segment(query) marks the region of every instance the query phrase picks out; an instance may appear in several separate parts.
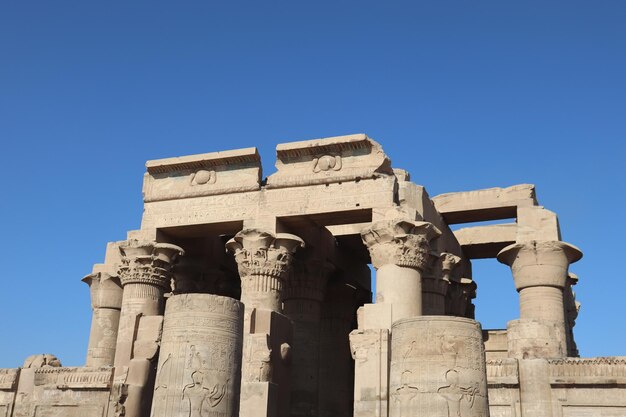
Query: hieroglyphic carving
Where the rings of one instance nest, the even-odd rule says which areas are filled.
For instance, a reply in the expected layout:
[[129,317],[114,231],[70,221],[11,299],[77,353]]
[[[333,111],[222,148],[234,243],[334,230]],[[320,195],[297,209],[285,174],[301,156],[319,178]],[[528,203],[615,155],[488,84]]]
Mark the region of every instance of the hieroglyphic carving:
[[218,416],[233,417],[238,415],[238,410],[241,370],[243,305],[234,299],[206,294],[181,294],[170,297],[166,309],[161,353],[157,372],[152,409],[152,417],[164,417],[174,415],[193,417]]
[[462,417],[478,415],[488,415],[486,372],[480,326],[474,321],[469,319],[441,316],[422,317],[399,320],[392,325],[392,350],[390,384],[390,392],[392,396],[397,392],[408,392],[405,387],[413,386],[419,390],[413,391],[416,399],[402,403],[396,401],[389,404],[391,417],[410,415],[437,415],[443,409],[448,417]]
[[394,400],[394,402],[398,403],[399,409],[399,417],[406,417],[410,416],[411,410],[411,403],[417,395],[419,391],[419,388],[413,385],[410,385],[408,382],[411,371],[406,370],[402,373],[401,380],[402,385],[394,390],[391,394]]
[[266,333],[259,333],[257,334],[250,334],[246,335],[245,348],[246,352],[244,355],[246,362],[243,366],[243,374],[242,379],[246,382],[268,382],[272,380],[272,372],[271,355],[272,351],[270,343],[270,335]]
[[479,391],[479,382],[477,381],[470,385],[459,385],[459,373],[456,369],[451,369],[446,372],[445,377],[447,384],[438,388],[437,392],[445,399],[447,403],[448,417],[461,417],[461,402],[464,398],[469,403],[469,407],[471,410],[474,406],[476,395]]

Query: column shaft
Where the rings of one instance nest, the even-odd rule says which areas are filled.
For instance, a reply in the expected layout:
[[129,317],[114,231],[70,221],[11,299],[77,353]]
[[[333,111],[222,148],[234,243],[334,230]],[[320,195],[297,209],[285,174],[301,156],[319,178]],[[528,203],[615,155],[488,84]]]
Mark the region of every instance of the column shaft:
[[124,290],[120,315],[115,357],[115,367],[127,366],[132,356],[132,349],[137,322],[137,318],[141,315],[159,315],[163,314],[164,299],[163,301],[164,288],[148,284],[131,283],[124,286]]
[[120,315],[120,309],[106,308],[95,308],[93,311],[86,364],[87,367],[97,367],[112,366],[114,362],[117,340]]
[[405,318],[414,317],[422,315],[423,308],[422,303],[422,288],[421,271],[414,268],[400,266],[392,264],[385,264],[378,268],[376,272],[376,303],[384,303],[393,305],[392,313],[394,321]]

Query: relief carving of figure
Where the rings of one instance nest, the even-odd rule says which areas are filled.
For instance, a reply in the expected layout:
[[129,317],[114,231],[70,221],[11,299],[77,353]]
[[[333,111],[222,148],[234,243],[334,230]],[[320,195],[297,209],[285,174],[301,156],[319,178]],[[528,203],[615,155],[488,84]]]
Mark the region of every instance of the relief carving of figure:
[[244,377],[247,382],[264,382],[271,381],[272,375],[271,352],[270,343],[268,334],[251,334],[247,336],[247,347],[249,354],[247,363],[245,365]]
[[409,385],[408,382],[409,377],[412,373],[409,370],[402,372],[401,379],[402,386],[398,388],[392,393],[395,402],[399,404],[399,413],[398,417],[409,416],[411,411],[411,402],[415,397],[418,393],[419,389],[415,386]]
[[461,402],[464,398],[469,404],[469,408],[473,408],[476,395],[479,391],[478,383],[468,386],[459,385],[459,375],[457,371],[453,369],[446,371],[445,378],[448,384],[439,388],[437,392],[446,400],[448,407],[448,417],[461,417]]
[[186,399],[189,410],[188,417],[204,417],[203,409],[206,402],[212,408],[216,407],[221,402],[225,396],[227,391],[228,380],[223,384],[217,383],[210,387],[205,386],[205,377],[203,372],[198,370],[191,373],[192,382],[183,388],[183,399]]

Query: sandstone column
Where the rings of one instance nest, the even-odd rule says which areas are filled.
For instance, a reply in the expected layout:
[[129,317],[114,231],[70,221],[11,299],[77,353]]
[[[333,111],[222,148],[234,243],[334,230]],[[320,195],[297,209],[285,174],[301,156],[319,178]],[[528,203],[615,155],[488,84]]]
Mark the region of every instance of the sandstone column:
[[563,291],[566,284],[569,264],[577,261],[583,256],[579,249],[567,243],[558,241],[529,241],[531,242],[513,244],[503,249],[498,255],[498,260],[512,268],[515,285],[520,297],[520,319],[509,322],[507,328],[510,355],[519,358],[538,358],[563,357],[567,355],[566,328],[564,313]]
[[82,281],[89,285],[93,312],[86,362],[87,367],[113,366],[115,355],[122,300],[122,288],[119,278],[102,271],[97,271],[99,265],[95,265],[93,273],[84,277]]
[[297,259],[292,272],[286,283],[284,298],[284,314],[293,321],[293,358],[291,368],[291,376],[290,417],[318,416],[319,349],[321,312],[321,307],[329,274],[335,268],[323,259]]
[[283,233],[275,234],[257,229],[244,229],[226,244],[226,248],[234,254],[241,280],[241,301],[245,304],[244,325],[244,348],[242,360],[242,380],[240,404],[240,417],[275,417],[289,414],[289,365],[291,358],[291,325],[289,319],[282,314],[282,303],[285,281],[292,267],[294,253],[298,247],[304,246],[303,240],[294,235]]
[[423,281],[423,315],[446,315],[446,296],[448,292],[452,278],[452,271],[459,263],[461,258],[451,253],[443,252],[440,254],[433,253],[436,258],[435,263],[431,269],[431,273],[422,277]]
[[422,275],[428,261],[429,251],[429,241],[442,234],[432,223],[400,219],[378,221],[370,227],[361,232],[362,238],[370,253],[372,263],[376,271],[376,303],[388,304],[392,306],[392,321],[422,315],[423,311],[422,302]]
[[163,315],[164,299],[164,292],[171,288],[172,266],[178,256],[184,253],[180,247],[170,244],[130,240],[124,245],[120,246],[122,262],[118,272],[123,288],[123,293],[117,343],[114,363],[116,367],[128,366],[129,362],[132,357],[132,345],[138,317],[142,315]]
[[239,396],[241,376],[241,364],[243,321],[243,304],[231,298],[206,294],[181,294],[170,297],[167,302],[163,329],[163,333],[151,412],[151,417],[202,417],[206,416],[239,417]]
[[284,283],[292,262],[292,255],[298,247],[304,246],[304,242],[297,236],[285,233],[274,234],[256,229],[244,229],[226,244],[227,249],[234,253],[241,279],[241,285],[242,289],[241,300],[249,311],[254,308],[261,308],[278,312],[282,311],[282,299]]
[[486,375],[485,355],[480,324],[473,320],[464,318],[443,316],[423,316],[396,321],[392,327],[391,358],[389,392],[389,417],[427,416],[432,417],[458,417],[489,416]]
[[325,300],[322,305],[322,318],[320,327],[319,390],[319,417],[353,417],[352,404],[354,374],[349,341],[349,334],[354,327],[358,303],[359,289],[340,281],[328,284]]
[[576,295],[572,287],[578,283],[578,275],[571,273],[568,276],[566,286],[564,290],[564,312],[566,323],[566,337],[568,349],[567,357],[579,357],[579,354],[575,340],[573,330],[580,307],[580,303],[576,299]]

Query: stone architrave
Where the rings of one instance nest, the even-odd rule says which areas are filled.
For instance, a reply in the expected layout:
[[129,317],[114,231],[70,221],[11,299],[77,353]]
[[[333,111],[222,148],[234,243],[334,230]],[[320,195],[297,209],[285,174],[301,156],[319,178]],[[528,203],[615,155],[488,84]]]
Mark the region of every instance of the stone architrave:
[[151,417],[203,417],[208,416],[239,417],[239,399],[241,375],[242,334],[244,304],[231,298],[206,294],[181,294],[169,297],[166,308],[162,341],[157,370],[152,407]]
[[362,239],[369,251],[372,263],[376,271],[376,303],[392,304],[392,321],[422,315],[423,311],[422,302],[422,275],[428,263],[430,249],[429,242],[442,233],[433,224],[426,222],[398,218],[390,220],[383,220],[375,223],[361,232]]
[[241,285],[242,289],[241,300],[245,305],[247,310],[254,308],[261,308],[279,312],[282,311],[282,296],[285,280],[292,266],[293,254],[298,247],[304,247],[304,242],[299,237],[286,233],[279,233],[275,234],[257,229],[244,229],[235,235],[235,237],[227,242],[226,248],[234,254],[241,279]]
[[504,248],[498,255],[497,260],[511,267],[516,288],[519,294],[520,310],[520,319],[508,323],[509,356],[521,358],[555,358],[567,356],[567,345],[563,293],[567,281],[569,264],[576,262],[582,257],[582,252],[574,246],[560,241],[530,241],[523,243],[517,243]]
[[184,253],[183,249],[173,244],[129,240],[126,244],[120,246],[120,250],[122,263],[119,267],[118,273],[123,289],[122,301],[114,365],[118,368],[128,365],[132,355],[132,346],[138,315],[162,315],[164,307],[164,292],[171,290],[172,267],[178,256]]
[[473,320],[464,318],[443,316],[421,316],[397,321],[392,325],[391,355],[389,393],[389,417],[427,416],[432,417],[458,417],[489,416],[485,356],[480,324]]
[[90,286],[91,301],[93,313],[86,362],[87,367],[112,366],[114,362],[122,300],[122,288],[119,278],[102,271],[95,271],[99,265],[95,265],[93,273],[86,276],[81,280]]

